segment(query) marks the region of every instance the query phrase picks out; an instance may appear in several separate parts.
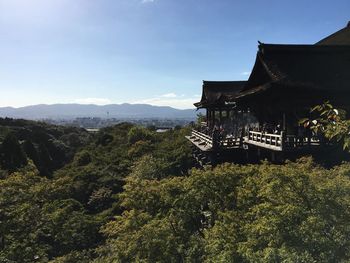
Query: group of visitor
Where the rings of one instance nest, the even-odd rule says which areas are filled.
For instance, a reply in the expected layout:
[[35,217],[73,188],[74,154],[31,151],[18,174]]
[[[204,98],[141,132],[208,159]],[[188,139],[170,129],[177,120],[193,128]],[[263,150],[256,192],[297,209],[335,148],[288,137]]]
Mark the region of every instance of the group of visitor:
[[274,125],[266,123],[263,124],[259,126],[257,126],[249,127],[248,130],[249,131],[261,132],[263,134],[273,134],[280,135],[282,131],[281,124]]
[[[244,128],[244,124],[241,129],[236,125],[230,125],[216,123],[212,128],[206,125],[201,127],[201,132],[212,137],[213,143],[213,147],[220,146],[226,138],[243,138],[243,136],[251,131],[258,132],[264,134],[269,134],[282,135],[283,129],[280,123],[275,124],[263,123],[261,126],[257,123],[252,123],[249,127]],[[290,143],[296,146],[303,146],[305,143],[310,144],[311,142],[311,138],[315,138],[320,141],[322,140],[315,134],[311,131],[309,127],[300,124],[296,126],[290,130],[293,135],[289,135],[287,139],[286,143]]]

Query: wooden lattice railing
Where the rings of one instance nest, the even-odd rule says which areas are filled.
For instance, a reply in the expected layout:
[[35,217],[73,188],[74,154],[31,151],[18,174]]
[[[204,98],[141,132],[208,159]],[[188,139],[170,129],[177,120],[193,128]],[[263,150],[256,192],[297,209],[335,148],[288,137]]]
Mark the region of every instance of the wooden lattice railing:
[[249,131],[248,135],[245,139],[246,144],[247,143],[254,144],[258,146],[261,146],[265,148],[270,148],[276,150],[282,150],[283,148],[283,132],[280,134],[273,134],[265,133],[261,132]]
[[198,140],[199,143],[203,143],[211,147],[212,147],[213,143],[211,136],[205,134],[201,132],[197,131],[193,129],[191,134],[191,138],[195,141]]
[[203,133],[193,129],[190,138],[192,142],[196,144],[197,146],[206,150],[215,149],[223,149],[242,148],[246,145],[252,145],[263,148],[278,151],[291,150],[304,147],[320,145],[320,141],[316,138],[299,138],[294,135],[285,135],[284,131],[279,134],[273,134],[261,132],[253,131],[249,131],[244,138],[227,136],[224,138],[220,138],[214,142],[212,136]]
[[283,131],[281,134],[271,134],[260,132],[249,131],[248,135],[245,138],[245,143],[250,144],[269,149],[280,151],[307,146],[315,146],[320,145],[320,140],[317,138],[308,138],[304,137],[300,138],[294,135],[285,135]]

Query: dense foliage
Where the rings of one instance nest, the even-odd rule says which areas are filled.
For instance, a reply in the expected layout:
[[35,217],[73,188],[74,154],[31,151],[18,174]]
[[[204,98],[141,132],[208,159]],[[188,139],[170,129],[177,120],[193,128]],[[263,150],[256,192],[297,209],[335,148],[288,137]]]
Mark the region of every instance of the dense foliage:
[[[88,262],[98,256],[94,249],[104,243],[105,238],[99,229],[116,215],[120,215],[124,209],[119,203],[119,195],[123,190],[126,177],[133,172],[141,171],[142,163],[146,163],[150,169],[156,168],[158,178],[169,176],[183,176],[192,165],[190,156],[191,152],[184,138],[186,130],[176,130],[158,134],[148,129],[127,124],[123,124],[101,130],[97,135],[91,135],[80,129],[55,126],[20,120],[3,119],[0,134],[1,141],[0,214],[0,262],[46,262],[50,260],[57,262]],[[44,147],[45,151],[40,150]]]
[[71,127],[55,126],[31,121],[8,119],[0,119],[0,155],[1,167],[11,172],[27,164],[27,157],[32,160],[42,176],[50,177],[54,171],[61,168],[71,160],[78,149],[88,143],[90,138],[89,134],[83,129]]
[[[158,133],[153,130],[125,123],[103,129],[95,135],[90,135],[83,130],[23,121],[1,120],[0,132],[1,152],[0,203],[0,262],[243,262],[350,262],[350,164],[346,163],[330,169],[323,168],[307,158],[281,165],[265,163],[254,165],[223,164],[214,168],[194,169],[191,160],[191,149],[184,137],[188,132],[187,128]],[[46,157],[40,145],[45,145]]]
[[160,180],[141,179],[133,176],[128,177],[120,198],[125,211],[103,227],[101,232],[108,237],[107,244],[100,248],[99,253],[104,256],[96,262],[128,262],[133,261],[162,262],[340,262],[349,260],[350,235],[350,182],[349,178],[350,166],[346,165],[329,170],[316,166],[309,158],[295,163],[289,163],[283,166],[267,164],[242,166],[234,165],[223,165],[211,170],[192,170],[189,177],[177,177]]
[[345,110],[336,108],[331,104],[328,101],[324,103],[316,106],[311,109],[311,113],[314,118],[310,119],[304,119],[300,121],[308,126],[315,132],[322,135],[327,139],[331,141],[336,142],[341,144],[345,150],[350,150],[350,121],[347,117],[347,114]]

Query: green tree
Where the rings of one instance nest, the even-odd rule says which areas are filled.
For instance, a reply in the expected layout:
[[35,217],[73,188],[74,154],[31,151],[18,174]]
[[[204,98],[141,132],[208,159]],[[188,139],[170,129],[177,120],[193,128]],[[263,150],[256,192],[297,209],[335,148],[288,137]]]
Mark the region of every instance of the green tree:
[[350,240],[346,237],[350,235],[350,215],[348,208],[350,201],[350,171],[348,163],[330,170],[317,166],[308,158],[295,163],[288,163],[284,165],[273,165],[266,163],[259,165],[221,165],[213,169],[198,170],[194,169],[188,177],[168,177],[162,180],[131,176],[127,178],[124,190],[119,196],[120,203],[125,210],[123,214],[105,226],[102,231],[107,238],[107,243],[99,249],[100,260],[122,262],[204,262],[345,262],[350,259]]
[[154,137],[153,133],[149,130],[143,127],[139,126],[134,126],[136,127],[132,127],[128,133],[128,142],[131,144],[133,144],[137,142],[138,141],[154,141]]
[[89,152],[85,150],[86,151],[82,151],[76,154],[75,158],[74,158],[77,165],[80,166],[85,166],[92,162],[91,156]]
[[0,262],[46,262],[50,259],[68,254],[75,251],[82,251],[86,249],[94,247],[100,240],[100,235],[98,234],[99,222],[95,220],[93,216],[87,214],[82,205],[78,202],[70,198],[71,193],[69,187],[70,181],[66,179],[51,180],[40,176],[34,165],[30,163],[28,166],[0,181],[0,216],[1,220],[0,229],[0,240],[2,240],[2,246],[0,252]]
[[312,108],[311,113],[315,114],[315,118],[311,119],[304,119],[300,121],[308,126],[317,133],[324,136],[328,139],[342,144],[344,149],[350,151],[350,121],[346,117],[346,112],[343,110],[334,108],[334,106],[328,102],[323,103],[325,104],[318,105]]
[[2,157],[1,159],[2,167],[7,170],[14,171],[18,168],[25,166],[27,163],[27,157],[16,137],[13,133],[9,133],[4,139],[1,146]]

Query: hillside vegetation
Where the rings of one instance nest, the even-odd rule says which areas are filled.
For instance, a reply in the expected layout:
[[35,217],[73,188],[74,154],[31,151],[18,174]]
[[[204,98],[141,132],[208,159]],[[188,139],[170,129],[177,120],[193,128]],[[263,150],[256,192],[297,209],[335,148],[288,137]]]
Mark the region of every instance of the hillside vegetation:
[[7,120],[2,119],[0,132],[1,150],[0,209],[0,262],[194,262],[346,262],[350,260],[350,164],[346,163],[329,169],[316,165],[310,157],[280,165],[265,163],[254,165],[223,164],[213,168],[193,169],[190,146],[183,137],[189,132],[187,128],[177,129],[163,133],[125,123],[103,129],[93,136],[80,129],[59,127],[34,122]]

